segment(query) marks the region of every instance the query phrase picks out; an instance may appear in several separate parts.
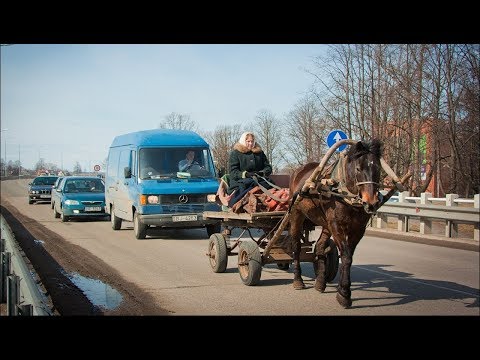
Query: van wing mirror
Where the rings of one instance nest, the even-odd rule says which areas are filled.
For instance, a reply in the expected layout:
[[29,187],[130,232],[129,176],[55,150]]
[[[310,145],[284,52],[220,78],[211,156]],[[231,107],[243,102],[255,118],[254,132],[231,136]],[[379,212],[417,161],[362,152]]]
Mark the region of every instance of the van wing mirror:
[[124,170],[124,177],[126,178],[130,178],[132,177],[132,173],[130,167],[125,167]]

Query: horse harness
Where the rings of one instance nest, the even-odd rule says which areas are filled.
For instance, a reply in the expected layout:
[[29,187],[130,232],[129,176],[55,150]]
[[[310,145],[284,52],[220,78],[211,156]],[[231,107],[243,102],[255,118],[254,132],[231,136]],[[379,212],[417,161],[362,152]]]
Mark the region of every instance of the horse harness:
[[[363,200],[359,197],[359,193],[355,194],[348,190],[346,182],[346,164],[347,166],[346,152],[341,152],[339,158],[322,172],[315,180],[315,185],[314,189],[309,189],[308,192],[300,194],[302,197],[309,198],[329,198],[332,196],[338,197],[348,204],[355,207],[363,207]],[[370,181],[357,182],[357,175],[355,172],[355,186],[367,184],[375,184],[380,185],[378,182]],[[320,203],[322,205],[321,200]]]
[[[359,193],[355,194],[349,191],[346,184],[346,164],[347,166],[346,152],[341,152],[338,159],[323,171],[315,180],[315,187],[307,192],[299,194],[301,197],[308,198],[318,198],[320,201],[320,205],[322,205],[322,198],[330,198],[332,195],[338,197],[348,204],[355,207],[363,207],[363,200],[359,197]],[[289,200],[279,198],[273,194],[260,184],[256,176],[253,176],[254,181],[260,188],[263,192],[275,200],[283,203]],[[365,181],[361,182],[357,181],[357,173],[355,173],[355,186],[367,184],[372,184],[381,185],[377,182],[371,181]],[[257,176],[276,189],[281,189],[277,186],[268,181],[265,177]]]

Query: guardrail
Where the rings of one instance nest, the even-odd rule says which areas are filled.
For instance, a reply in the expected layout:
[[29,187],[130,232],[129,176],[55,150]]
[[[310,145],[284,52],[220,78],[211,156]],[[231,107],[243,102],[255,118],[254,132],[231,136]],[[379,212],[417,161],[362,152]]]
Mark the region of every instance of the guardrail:
[[0,251],[0,303],[7,303],[6,312],[9,316],[21,315],[53,315],[49,307],[46,296],[41,292],[28,267],[23,258],[13,234],[3,216],[1,216],[0,221],[1,230]]
[[[445,198],[433,198],[431,193],[422,193],[420,197],[410,197],[408,191],[400,193],[398,196],[392,196],[390,200],[379,209],[374,219],[372,227],[381,228],[387,228],[388,215],[397,217],[397,230],[403,232],[410,232],[409,222],[411,218],[419,219],[420,224],[419,231],[420,234],[432,234],[432,220],[440,220],[445,222],[445,237],[450,238],[458,237],[458,224],[474,224],[473,239],[479,241],[480,237],[480,195],[476,194],[473,199],[462,199],[456,194],[447,194]],[[458,205],[463,203],[463,207]],[[441,203],[445,205],[437,205]]]

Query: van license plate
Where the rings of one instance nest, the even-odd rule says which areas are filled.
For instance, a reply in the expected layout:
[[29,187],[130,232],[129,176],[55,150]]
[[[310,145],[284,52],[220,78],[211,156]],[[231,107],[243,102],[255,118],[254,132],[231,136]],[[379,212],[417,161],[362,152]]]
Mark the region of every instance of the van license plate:
[[197,215],[179,215],[177,216],[172,216],[172,220],[173,222],[190,221],[197,221]]
[[90,211],[97,211],[97,212],[102,210],[103,209],[99,206],[95,206],[97,207],[85,207],[85,211],[89,212]]

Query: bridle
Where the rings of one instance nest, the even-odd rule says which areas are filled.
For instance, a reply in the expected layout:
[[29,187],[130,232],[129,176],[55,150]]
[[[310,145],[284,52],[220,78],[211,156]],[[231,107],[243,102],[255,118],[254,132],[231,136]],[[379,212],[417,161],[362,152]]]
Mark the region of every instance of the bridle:
[[[356,167],[355,172],[355,184],[353,184],[357,187],[359,185],[373,184],[379,186],[380,186],[380,184],[379,182],[369,181],[365,181],[359,182],[357,179],[357,175],[359,172]],[[372,165],[374,164],[373,161],[370,161],[371,166]]]

